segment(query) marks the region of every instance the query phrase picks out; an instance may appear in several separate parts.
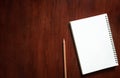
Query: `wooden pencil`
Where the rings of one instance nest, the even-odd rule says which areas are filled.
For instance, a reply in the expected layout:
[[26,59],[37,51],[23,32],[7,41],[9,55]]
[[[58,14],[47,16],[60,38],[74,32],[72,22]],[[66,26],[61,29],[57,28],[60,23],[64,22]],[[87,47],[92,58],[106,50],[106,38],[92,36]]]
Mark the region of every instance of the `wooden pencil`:
[[64,60],[64,78],[67,78],[67,69],[66,56],[66,46],[65,39],[63,39],[63,48]]

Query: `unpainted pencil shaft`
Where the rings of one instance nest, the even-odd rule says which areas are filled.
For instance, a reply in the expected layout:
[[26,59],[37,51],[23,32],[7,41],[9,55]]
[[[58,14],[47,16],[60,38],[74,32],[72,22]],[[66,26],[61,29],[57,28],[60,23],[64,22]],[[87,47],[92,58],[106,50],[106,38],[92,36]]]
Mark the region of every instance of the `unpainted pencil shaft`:
[[63,48],[64,60],[64,74],[65,78],[67,78],[67,69],[66,56],[66,46],[65,39],[63,39]]

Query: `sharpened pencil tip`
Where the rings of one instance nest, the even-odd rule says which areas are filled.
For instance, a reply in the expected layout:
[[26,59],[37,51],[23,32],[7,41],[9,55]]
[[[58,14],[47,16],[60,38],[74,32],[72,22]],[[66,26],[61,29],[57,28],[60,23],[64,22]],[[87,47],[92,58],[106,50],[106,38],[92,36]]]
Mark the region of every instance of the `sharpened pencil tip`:
[[65,43],[65,39],[63,37],[63,43]]

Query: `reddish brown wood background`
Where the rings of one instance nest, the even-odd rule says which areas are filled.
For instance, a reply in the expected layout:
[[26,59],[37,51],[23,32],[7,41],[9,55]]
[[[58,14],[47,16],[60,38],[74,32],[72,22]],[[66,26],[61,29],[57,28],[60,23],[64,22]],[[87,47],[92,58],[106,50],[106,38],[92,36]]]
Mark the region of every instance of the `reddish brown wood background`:
[[115,44],[118,56],[118,60],[120,61],[120,0],[0,0],[0,78],[64,78],[63,59],[62,45],[62,41],[63,37],[66,39],[67,53],[67,60],[68,78],[120,78],[120,66],[117,67],[104,70],[84,76],[81,75],[81,72],[77,58],[76,52],[72,38],[71,32],[69,26],[69,21],[99,14],[104,13],[108,13],[109,18]]

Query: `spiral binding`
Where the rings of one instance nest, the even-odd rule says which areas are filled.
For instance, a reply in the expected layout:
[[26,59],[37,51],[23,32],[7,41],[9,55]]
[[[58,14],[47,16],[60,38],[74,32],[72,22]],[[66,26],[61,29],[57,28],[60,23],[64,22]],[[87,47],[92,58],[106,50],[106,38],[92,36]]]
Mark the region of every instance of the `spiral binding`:
[[113,41],[112,35],[109,22],[108,17],[106,14],[105,17],[107,24],[109,35],[111,43],[113,50],[114,54],[115,62],[118,63],[117,55],[116,52]]

